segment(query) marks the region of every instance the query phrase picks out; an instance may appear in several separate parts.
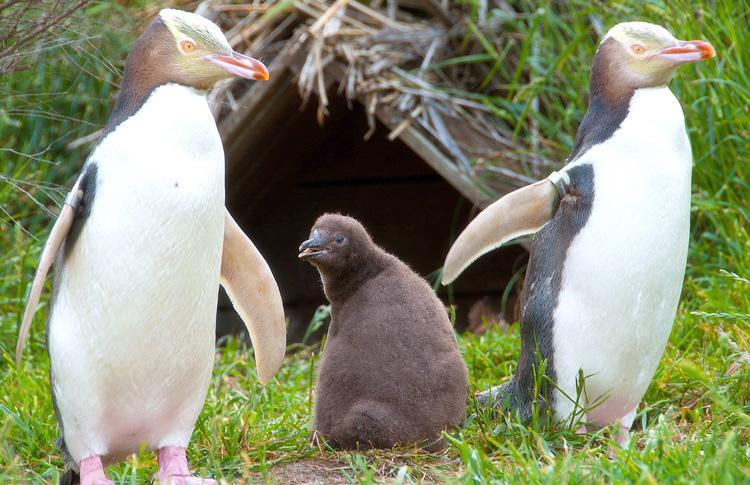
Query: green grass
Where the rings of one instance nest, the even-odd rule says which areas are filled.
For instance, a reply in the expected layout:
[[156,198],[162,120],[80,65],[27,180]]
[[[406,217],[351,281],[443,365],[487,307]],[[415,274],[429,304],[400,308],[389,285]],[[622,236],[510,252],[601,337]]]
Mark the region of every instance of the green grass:
[[[433,455],[408,449],[360,453],[339,453],[307,447],[316,347],[288,358],[275,380],[262,388],[255,377],[253,355],[231,338],[217,355],[214,379],[191,444],[190,459],[196,471],[209,475],[262,480],[286,463],[319,458],[340,467],[351,480],[365,483],[387,476],[396,483],[426,479],[465,483],[509,482],[552,483],[608,482],[747,483],[750,479],[750,365],[732,366],[750,347],[750,283],[742,277],[750,279],[750,50],[750,5],[746,2],[631,1],[612,4],[577,1],[567,2],[511,2],[522,15],[508,19],[499,33],[470,29],[468,35],[482,35],[488,48],[488,58],[507,51],[520,59],[512,69],[496,68],[502,87],[479,80],[473,90],[511,124],[520,140],[531,135],[531,122],[537,127],[544,156],[562,161],[585,109],[584,88],[597,37],[592,26],[592,17],[606,28],[622,20],[642,19],[665,25],[680,38],[703,38],[714,43],[718,58],[681,69],[672,86],[684,109],[695,159],[690,253],[684,290],[669,344],[639,413],[631,445],[608,458],[612,442],[609,429],[583,436],[551,426],[522,425],[512,417],[491,418],[470,404],[466,429],[454,435],[446,454]],[[55,204],[86,156],[85,149],[66,151],[64,144],[103,125],[117,77],[102,60],[107,57],[118,69],[138,27],[122,9],[86,12],[84,19],[113,22],[114,28],[105,32],[85,23],[70,36],[74,43],[39,59],[34,70],[0,79],[0,168],[0,369],[0,483],[21,480],[54,481],[62,467],[59,453],[52,444],[57,434],[47,383],[48,362],[43,339],[46,301],[38,313],[24,362],[17,368],[11,357],[26,292],[51,218],[34,200],[56,213]],[[514,371],[518,340],[517,325],[508,333],[496,330],[482,336],[460,335],[459,342],[470,371],[472,392],[506,380]],[[147,452],[110,469],[110,477],[125,483],[144,483],[155,471],[155,459]],[[90,75],[75,68],[74,62],[85,67]],[[19,152],[36,156],[15,156],[8,148]],[[79,38],[96,35],[90,44]]]

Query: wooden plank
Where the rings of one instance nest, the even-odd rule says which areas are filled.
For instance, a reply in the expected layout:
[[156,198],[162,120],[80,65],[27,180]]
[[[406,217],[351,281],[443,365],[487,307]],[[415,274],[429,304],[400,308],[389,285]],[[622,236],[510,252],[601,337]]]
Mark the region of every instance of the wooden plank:
[[[483,208],[493,201],[479,190],[469,177],[459,171],[455,164],[447,157],[415,126],[411,125],[399,133],[398,138],[408,146],[460,193],[474,204]],[[376,117],[386,126],[392,130],[400,123],[394,119],[392,114],[387,113],[382,107],[376,110]]]

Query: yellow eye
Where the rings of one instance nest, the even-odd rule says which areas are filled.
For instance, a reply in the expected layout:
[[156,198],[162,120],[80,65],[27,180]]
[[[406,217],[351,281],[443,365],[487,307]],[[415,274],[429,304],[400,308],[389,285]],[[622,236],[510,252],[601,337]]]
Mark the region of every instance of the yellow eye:
[[631,47],[632,52],[638,55],[643,54],[645,51],[646,50],[642,45],[638,44],[632,44]]
[[180,46],[183,52],[187,53],[191,53],[195,51],[197,47],[195,43],[192,41],[188,40],[184,40],[180,42]]

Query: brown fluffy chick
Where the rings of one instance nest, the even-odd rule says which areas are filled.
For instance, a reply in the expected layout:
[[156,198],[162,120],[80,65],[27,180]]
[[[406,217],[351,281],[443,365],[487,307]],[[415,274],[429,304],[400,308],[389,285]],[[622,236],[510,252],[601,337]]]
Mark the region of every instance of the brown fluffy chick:
[[299,257],[315,266],[321,275],[325,294],[331,304],[331,322],[318,374],[313,428],[314,435],[322,435],[331,446],[342,449],[363,448],[390,448],[396,445],[419,444],[431,449],[444,448],[441,432],[459,427],[464,423],[468,385],[466,366],[459,352],[446,310],[427,282],[405,264],[376,245],[361,224],[353,218],[335,214],[325,214],[316,221],[308,240],[301,244]]

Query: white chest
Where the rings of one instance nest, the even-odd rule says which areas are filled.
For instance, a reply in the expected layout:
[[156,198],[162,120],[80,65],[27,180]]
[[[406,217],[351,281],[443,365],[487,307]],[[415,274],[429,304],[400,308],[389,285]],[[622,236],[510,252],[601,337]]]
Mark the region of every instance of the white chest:
[[221,141],[213,118],[208,108],[204,95],[190,88],[176,85],[165,85],[156,89],[139,111],[120,125],[100,144],[90,158],[97,164],[98,171],[97,204],[99,195],[106,197],[112,194],[129,194],[130,203],[134,202],[137,196],[157,205],[153,209],[168,209],[168,204],[177,201],[193,201],[200,205],[207,198],[223,197],[224,156]]
[[[115,129],[100,145],[90,158],[97,168],[94,201],[78,242],[66,263],[65,279],[82,278],[78,283],[70,282],[71,289],[90,286],[87,280],[96,279],[107,294],[130,294],[129,303],[143,295],[143,308],[147,308],[162,295],[161,304],[191,299],[190,295],[208,282],[212,285],[218,281],[217,268],[223,234],[224,162],[221,141],[203,95],[190,88],[167,84],[156,89],[138,112]],[[117,298],[109,298],[115,306]]]
[[[575,378],[581,368],[587,376],[586,387],[590,402],[608,395],[607,400],[589,415],[591,421],[611,422],[629,412],[642,398],[665,347],[675,313],[683,281],[689,233],[690,186],[692,159],[682,111],[677,101],[667,88],[637,90],[632,99],[628,116],[609,140],[592,148],[571,165],[592,164],[594,171],[594,200],[590,217],[569,248],[566,256],[554,327],[555,363],[558,382],[569,395],[575,396]],[[557,393],[558,417],[564,417],[571,408],[566,398]]]

